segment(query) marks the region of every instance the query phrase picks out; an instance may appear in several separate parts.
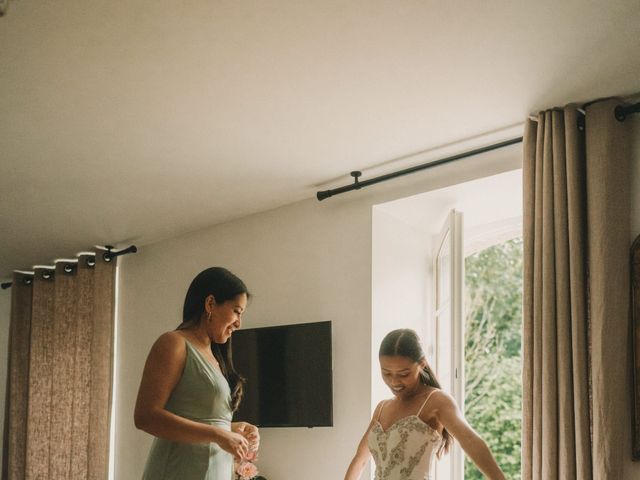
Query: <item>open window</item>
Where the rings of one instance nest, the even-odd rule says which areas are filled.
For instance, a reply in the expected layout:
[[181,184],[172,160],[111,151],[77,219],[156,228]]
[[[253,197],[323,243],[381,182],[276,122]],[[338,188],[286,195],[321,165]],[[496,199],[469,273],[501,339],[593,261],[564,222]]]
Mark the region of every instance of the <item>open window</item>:
[[[435,371],[443,389],[453,395],[471,425],[487,442],[508,478],[519,478],[520,462],[521,381],[522,225],[522,179],[520,169],[463,183],[378,205],[373,208],[371,377],[372,411],[379,401],[391,395],[381,379],[377,351],[384,334],[396,328],[413,328],[421,337],[428,361]],[[482,476],[455,443],[452,452],[436,462],[436,480],[481,480]]]

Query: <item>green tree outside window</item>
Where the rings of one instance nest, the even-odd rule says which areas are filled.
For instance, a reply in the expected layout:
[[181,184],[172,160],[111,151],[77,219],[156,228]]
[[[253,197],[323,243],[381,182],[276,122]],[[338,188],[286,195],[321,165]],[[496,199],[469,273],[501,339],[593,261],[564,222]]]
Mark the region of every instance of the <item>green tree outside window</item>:
[[[465,416],[472,426],[487,442],[508,479],[520,480],[522,391],[521,368],[522,282],[523,238],[516,238],[472,254],[465,259],[465,312],[465,377]],[[469,460],[465,459],[465,480],[481,480],[485,478]]]

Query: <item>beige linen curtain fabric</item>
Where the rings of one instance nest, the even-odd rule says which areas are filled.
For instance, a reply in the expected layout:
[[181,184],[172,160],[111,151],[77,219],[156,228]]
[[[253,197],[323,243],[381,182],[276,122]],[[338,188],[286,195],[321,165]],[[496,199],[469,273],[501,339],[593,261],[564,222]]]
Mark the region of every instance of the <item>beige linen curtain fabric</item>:
[[76,262],[58,262],[54,270],[36,268],[33,276],[15,273],[13,279],[10,333],[8,393],[8,439],[4,447],[4,477],[9,480],[36,479],[106,479],[108,475],[109,434],[112,382],[114,301],[115,297],[115,259],[107,263],[99,252],[95,255],[81,255]]
[[617,122],[613,113],[617,100],[594,102],[585,109],[583,132],[577,128],[579,113],[575,106],[540,113],[536,121],[527,121],[524,139],[524,284],[523,377],[523,480],[606,480],[621,479],[624,453],[621,448],[625,422],[629,421],[629,253],[630,241],[629,122]]
[[[27,413],[29,354],[28,346],[30,336],[31,314],[32,277],[18,273],[14,273],[13,278],[9,344],[8,373],[7,378],[6,401],[5,432],[3,446],[3,479],[24,478],[24,473],[26,434],[26,421]],[[16,468],[19,464],[23,468]]]

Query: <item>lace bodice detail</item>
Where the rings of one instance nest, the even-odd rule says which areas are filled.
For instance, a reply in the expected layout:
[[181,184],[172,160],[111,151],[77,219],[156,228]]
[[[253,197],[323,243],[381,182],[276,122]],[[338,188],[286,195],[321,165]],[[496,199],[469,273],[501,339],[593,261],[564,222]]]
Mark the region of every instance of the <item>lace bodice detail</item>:
[[[429,474],[437,452],[443,440],[441,434],[420,419],[419,414],[404,417],[394,423],[385,431],[377,419],[368,436],[368,445],[375,463],[375,480],[423,480],[432,478]],[[421,411],[433,392],[431,391],[420,410]]]

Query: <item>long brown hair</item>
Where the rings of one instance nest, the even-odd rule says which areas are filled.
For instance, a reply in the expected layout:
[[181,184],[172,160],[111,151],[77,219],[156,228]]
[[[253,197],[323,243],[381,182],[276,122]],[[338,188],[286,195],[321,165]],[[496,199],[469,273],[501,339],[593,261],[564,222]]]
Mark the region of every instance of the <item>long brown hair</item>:
[[[420,374],[420,380],[422,384],[441,389],[440,384],[435,374],[427,362],[417,334],[414,330],[408,329],[398,329],[392,331],[385,336],[380,346],[379,352],[379,356],[400,356],[408,358],[417,363],[425,360],[425,365]],[[453,442],[453,436],[444,428],[442,432],[443,441],[437,452],[438,459],[444,454],[448,452]]]
[[[205,299],[212,294],[217,304],[221,304],[238,296],[244,294],[249,298],[250,294],[245,284],[231,272],[221,267],[211,267],[199,273],[192,281],[186,294],[183,309],[183,321],[176,329],[185,329],[199,323],[205,311]],[[230,337],[227,342],[223,344],[211,343],[211,350],[229,384],[231,392],[231,405],[234,412],[238,409],[243,395],[244,385],[246,381],[234,368],[232,354],[232,342]]]

